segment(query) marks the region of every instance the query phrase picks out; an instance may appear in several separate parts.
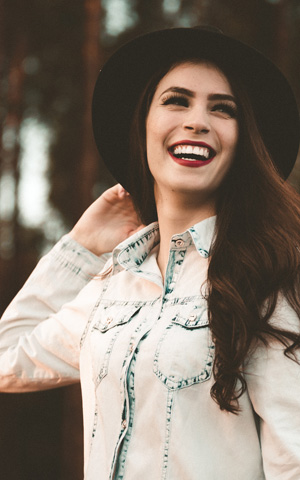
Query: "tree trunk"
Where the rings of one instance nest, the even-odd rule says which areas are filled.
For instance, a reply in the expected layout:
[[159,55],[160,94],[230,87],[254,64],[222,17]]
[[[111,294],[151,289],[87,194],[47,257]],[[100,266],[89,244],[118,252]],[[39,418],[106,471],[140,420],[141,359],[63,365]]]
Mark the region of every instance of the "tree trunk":
[[[94,86],[99,69],[100,61],[100,52],[99,37],[101,6],[100,0],[85,0],[85,40],[82,53],[83,57],[83,67],[85,78],[85,103],[82,134],[82,153],[77,174],[77,194],[78,216],[89,206],[93,199],[93,191],[98,173],[98,165],[99,161],[92,133],[91,110],[91,104]],[[63,450],[62,479],[82,480],[83,476],[83,434],[81,393],[79,384],[64,389],[63,427],[62,425],[63,439]]]
[[95,83],[100,67],[100,59],[101,55],[99,37],[100,26],[101,4],[100,0],[85,0],[84,4],[85,8],[85,23],[84,28],[85,34],[85,38],[82,52],[85,90],[84,93],[85,102],[82,131],[82,152],[77,173],[77,194],[78,216],[90,205],[94,198],[94,189],[98,175],[98,171],[99,159],[92,133],[91,106],[93,91]]

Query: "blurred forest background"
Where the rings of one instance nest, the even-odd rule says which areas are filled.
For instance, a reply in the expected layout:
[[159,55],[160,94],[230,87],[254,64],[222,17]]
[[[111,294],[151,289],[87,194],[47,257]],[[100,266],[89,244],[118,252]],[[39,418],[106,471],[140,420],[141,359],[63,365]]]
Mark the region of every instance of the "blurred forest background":
[[[288,77],[298,99],[300,99],[300,0],[25,0],[0,0],[0,151],[0,310],[3,310],[22,285],[40,257],[71,227],[91,201],[114,182],[102,164],[95,149],[91,132],[90,105],[94,82],[102,64],[118,46],[139,34],[165,27],[210,24],[262,51],[276,63]],[[50,391],[26,394],[0,394],[0,477],[7,480],[82,480],[82,430],[80,392],[79,385]],[[300,184],[300,169],[298,163],[289,180],[297,189]]]

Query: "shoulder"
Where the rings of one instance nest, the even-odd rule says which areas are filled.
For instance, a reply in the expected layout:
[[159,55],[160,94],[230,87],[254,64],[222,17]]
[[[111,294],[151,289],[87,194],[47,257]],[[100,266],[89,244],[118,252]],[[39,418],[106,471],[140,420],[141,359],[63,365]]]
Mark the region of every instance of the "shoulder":
[[[267,375],[276,377],[281,372],[282,374],[290,372],[298,378],[300,377],[300,348],[296,348],[291,354],[286,355],[285,351],[288,346],[292,344],[292,340],[284,336],[284,343],[280,341],[279,336],[268,335],[265,339],[258,339],[254,341],[249,351],[245,365],[245,371],[249,381],[253,380],[253,375],[261,377]],[[300,320],[298,314],[292,307],[284,296],[280,294],[273,314],[269,321],[270,325],[276,329],[295,335],[300,335]]]

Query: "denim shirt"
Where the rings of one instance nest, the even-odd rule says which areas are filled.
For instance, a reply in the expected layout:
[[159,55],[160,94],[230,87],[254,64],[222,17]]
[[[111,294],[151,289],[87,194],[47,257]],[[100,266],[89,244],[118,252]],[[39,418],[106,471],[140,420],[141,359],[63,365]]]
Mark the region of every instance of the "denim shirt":
[[[214,234],[215,217],[211,217],[182,233],[172,237],[166,274],[164,283],[156,260],[159,241],[158,224],[152,224],[120,244],[104,266],[105,275],[95,275],[103,265],[103,258],[97,258],[66,235],[42,260],[6,312],[0,324],[0,390],[5,391],[27,391],[59,386],[81,380],[83,401],[85,448],[85,480],[119,480],[262,480],[300,480],[300,366],[284,356],[282,346],[274,341],[267,347],[258,343],[252,350],[244,367],[247,390],[240,398],[241,412],[237,415],[222,411],[209,394],[214,381],[212,373],[214,346],[209,326],[205,293],[209,251]],[[299,319],[284,298],[280,298],[272,320],[290,329],[299,329]]]

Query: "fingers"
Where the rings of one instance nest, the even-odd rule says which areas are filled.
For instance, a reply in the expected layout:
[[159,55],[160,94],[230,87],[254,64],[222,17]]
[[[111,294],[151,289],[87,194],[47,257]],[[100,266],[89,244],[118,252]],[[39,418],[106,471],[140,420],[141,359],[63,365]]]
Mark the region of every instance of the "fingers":
[[113,186],[104,191],[103,193],[99,198],[103,195],[104,196],[116,196],[122,199],[125,197],[130,197],[130,195],[121,184],[117,184]]
[[120,198],[123,198],[127,196],[130,196],[130,194],[126,191],[122,185],[118,184],[118,194]]

